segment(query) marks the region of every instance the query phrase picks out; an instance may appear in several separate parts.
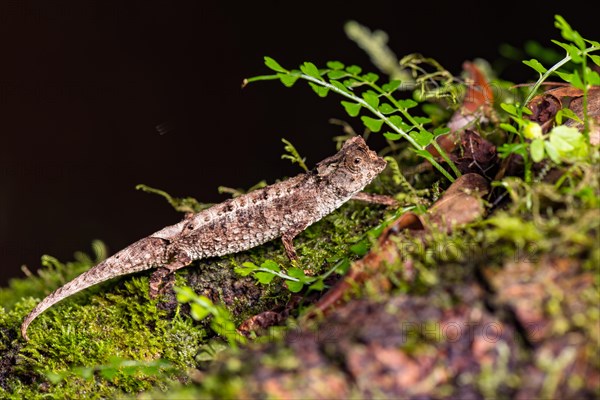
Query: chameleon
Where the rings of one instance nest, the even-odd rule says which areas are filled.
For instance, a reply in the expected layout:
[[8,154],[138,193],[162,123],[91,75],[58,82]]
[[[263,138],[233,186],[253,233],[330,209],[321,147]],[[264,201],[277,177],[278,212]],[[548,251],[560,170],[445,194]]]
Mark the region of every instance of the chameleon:
[[187,266],[195,260],[226,255],[248,250],[277,238],[281,238],[287,256],[293,263],[299,260],[293,245],[293,239],[306,228],[338,208],[352,198],[390,205],[383,196],[363,194],[362,189],[384,170],[387,162],[369,148],[362,137],[354,136],[346,141],[338,152],[316,164],[314,169],[271,185],[225,201],[200,212],[189,214],[179,223],[166,227],[134,243],[88,270],[48,295],[25,318],[21,327],[22,337],[28,341],[27,330],[32,321],[44,311],[60,301],[80,291],[113,278],[145,270],[156,268],[150,279],[150,296],[154,299],[158,294],[164,279],[175,271]]

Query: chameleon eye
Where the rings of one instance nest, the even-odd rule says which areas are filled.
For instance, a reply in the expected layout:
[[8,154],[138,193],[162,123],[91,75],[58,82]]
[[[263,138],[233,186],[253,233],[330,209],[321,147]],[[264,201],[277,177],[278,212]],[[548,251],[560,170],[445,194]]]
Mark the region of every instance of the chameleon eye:
[[347,158],[345,163],[348,169],[349,169],[354,172],[357,172],[362,164],[364,160],[363,159],[360,155],[354,155],[348,158]]

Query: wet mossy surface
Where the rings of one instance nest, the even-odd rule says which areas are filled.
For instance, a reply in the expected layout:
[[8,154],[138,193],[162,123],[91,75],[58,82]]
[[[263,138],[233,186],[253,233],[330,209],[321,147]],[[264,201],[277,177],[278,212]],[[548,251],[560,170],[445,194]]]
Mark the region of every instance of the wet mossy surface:
[[[148,294],[148,279],[151,271],[125,276],[93,287],[61,302],[40,316],[29,329],[30,343],[20,338],[19,327],[24,317],[41,298],[95,264],[98,259],[107,255],[101,244],[95,243],[96,258],[78,252],[73,262],[62,263],[45,255],[43,271],[26,279],[13,279],[8,288],[0,289],[1,304],[0,313],[0,397],[39,398],[49,395],[58,398],[99,398],[138,393],[151,389],[165,389],[173,385],[191,382],[187,371],[207,364],[212,357],[211,348],[222,348],[206,321],[196,322],[189,315],[189,307],[178,303],[172,290],[152,301]],[[240,277],[233,269],[247,261],[259,263],[269,258],[285,266],[290,265],[280,242],[271,242],[249,251],[229,256],[198,261],[191,266],[177,272],[176,285],[187,285],[216,303],[225,305],[231,312],[236,325],[261,312],[285,307],[292,295],[281,279],[267,285],[258,284],[252,277]],[[364,237],[366,231],[380,222],[385,212],[383,207],[350,202],[301,234],[295,241],[302,266],[316,274],[321,273],[345,258],[356,258],[349,248]],[[112,365],[114,356],[122,359],[149,362],[160,359],[170,363],[164,374],[120,374],[108,380],[96,372],[87,379],[78,375],[77,368]],[[49,374],[73,371],[71,375],[55,384],[48,379]]]
[[[23,318],[40,298],[96,263],[79,252],[74,262],[63,264],[48,258],[42,274],[15,280],[0,292],[0,397],[15,398],[233,398],[341,397],[464,398],[595,398],[600,387],[600,366],[598,362],[600,259],[600,191],[597,180],[585,178],[594,175],[598,166],[583,166],[570,187],[560,188],[541,182],[525,185],[519,179],[512,182],[510,201],[493,208],[488,205],[489,216],[449,233],[429,232],[425,247],[421,238],[398,236],[399,258],[380,272],[391,288],[387,292],[368,282],[356,290],[353,299],[324,318],[303,322],[296,318],[322,294],[316,291],[292,294],[280,278],[264,286],[251,277],[239,277],[233,269],[248,260],[258,264],[268,259],[289,267],[282,245],[276,241],[237,255],[199,261],[177,273],[176,285],[187,285],[230,310],[237,325],[260,312],[286,310],[286,319],[277,327],[236,350],[229,348],[210,328],[209,320],[197,322],[189,316],[189,307],[178,303],[172,291],[153,301],[148,297],[148,272],[126,276],[89,289],[50,308],[30,326],[31,342],[24,342],[18,331]],[[383,207],[351,202],[305,231],[295,242],[303,267],[319,275],[343,259],[356,260],[359,256],[351,247],[366,240],[366,233],[393,213]],[[389,176],[385,174],[371,189],[395,191]],[[129,369],[117,368],[115,358],[140,362]],[[143,366],[159,359],[167,363],[151,370]],[[335,274],[326,282],[332,284],[340,276]],[[113,366],[114,374],[102,373]],[[81,367],[92,370],[82,374]]]

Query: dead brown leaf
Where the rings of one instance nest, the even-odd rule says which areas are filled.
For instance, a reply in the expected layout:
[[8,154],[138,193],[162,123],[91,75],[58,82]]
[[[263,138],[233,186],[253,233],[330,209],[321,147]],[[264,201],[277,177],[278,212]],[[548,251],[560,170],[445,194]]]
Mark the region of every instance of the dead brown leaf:
[[238,332],[244,336],[249,337],[251,332],[259,332],[266,329],[271,326],[278,324],[283,320],[282,314],[274,311],[266,311],[259,314],[253,316],[247,319],[237,328]]
[[471,222],[483,215],[484,209],[481,203],[480,199],[488,193],[489,185],[486,179],[480,175],[472,173],[461,176],[448,188],[444,194],[429,210],[426,215],[418,215],[411,212],[404,214],[388,227],[381,235],[377,244],[366,256],[352,264],[345,278],[340,281],[317,302],[313,310],[307,314],[305,318],[311,318],[319,314],[329,312],[344,302],[346,296],[356,284],[362,283],[369,279],[382,290],[387,290],[389,286],[389,281],[381,279],[374,281],[372,279],[383,265],[394,263],[401,259],[402,255],[394,237],[401,235],[407,230],[414,236],[421,236],[432,229],[442,230],[449,233],[454,227]]
[[[450,129],[450,133],[436,137],[436,140],[439,146],[447,153],[451,153],[456,149],[456,145],[461,141],[461,135],[459,132],[474,121],[483,117],[489,117],[492,111],[492,107],[494,100],[493,92],[483,72],[472,62],[467,61],[463,63],[463,69],[468,73],[467,86],[467,90],[462,102],[461,106],[454,114],[448,124]],[[440,157],[439,153],[434,146],[429,145],[426,150],[436,157]]]
[[462,174],[471,173],[477,173],[486,176],[497,167],[497,159],[496,146],[479,135],[476,131],[470,130],[464,130],[461,135],[461,151],[459,154],[453,153],[450,157]]
[[532,115],[528,116],[528,119],[541,125],[543,133],[547,133],[554,124],[556,114],[562,107],[562,103],[559,98],[550,93],[547,93],[534,97],[527,106],[532,111]]
[[[562,108],[567,107],[577,115],[580,120],[584,120],[583,105],[583,91],[570,85],[551,89],[533,98],[527,106],[533,112],[529,119],[540,124],[543,128],[543,132],[548,132],[554,124],[556,113]],[[588,89],[588,98],[587,117],[591,120],[600,121],[600,87],[595,86]],[[568,126],[573,126],[580,130],[583,130],[583,124],[575,120],[569,119],[564,124]]]

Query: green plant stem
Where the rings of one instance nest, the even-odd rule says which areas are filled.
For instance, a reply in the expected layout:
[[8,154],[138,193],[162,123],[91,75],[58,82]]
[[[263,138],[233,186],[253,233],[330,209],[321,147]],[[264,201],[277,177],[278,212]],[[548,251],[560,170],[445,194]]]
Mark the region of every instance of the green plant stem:
[[[299,74],[299,77],[325,87],[335,92],[360,104],[382,120],[391,128],[409,142],[415,148],[422,151],[426,151],[424,147],[420,145],[406,132],[392,123],[386,116],[370,105],[363,99],[358,97],[324,81],[305,74]],[[427,160],[446,177],[450,182],[454,182],[455,178],[444,169],[437,161],[431,159]]]
[[[568,55],[560,61],[554,65],[543,74],[534,85],[532,88],[522,106],[526,106],[533,97],[541,85],[550,75],[572,59],[570,55]],[[591,46],[582,51],[582,55],[585,59],[588,53],[595,51],[600,50],[600,47],[596,46]]]
[[322,280],[324,280],[335,271],[336,271],[343,262],[345,260],[341,259],[343,260],[338,261],[335,265],[323,274],[318,277]]
[[260,267],[259,267],[254,270],[256,271],[266,272],[280,277],[286,280],[294,281],[295,282],[301,281],[297,278],[292,277],[283,273],[269,269]]
[[583,91],[583,116],[584,128],[583,133],[589,145],[589,132],[588,109],[588,91],[587,68],[587,58],[586,54],[583,54],[582,61],[582,80],[584,88]]
[[437,141],[434,136],[434,138],[432,142],[433,147],[437,150],[440,155],[446,162],[450,167],[457,177],[459,177],[462,175],[454,163],[449,157],[447,154],[441,147]]
[[335,86],[330,84],[324,80],[320,80],[308,75],[300,74],[299,77],[325,87],[337,93],[358,103],[359,103],[385,122],[389,126],[402,136],[414,147],[420,150],[424,150],[424,148],[417,143],[410,135],[400,128],[391,123],[388,118],[378,110],[369,105],[365,100],[345,91],[342,90]]
[[[385,98],[393,104],[402,114],[405,118],[415,126],[421,130],[425,130],[422,124],[417,122],[409,112],[405,108],[401,107],[397,101],[391,94],[384,91],[377,85],[371,83],[371,87],[383,94]],[[437,142],[434,137],[432,144],[437,151],[450,167],[456,176],[456,177],[460,177],[462,175],[452,160],[448,156],[445,151],[441,148]]]
[[249,83],[260,81],[274,80],[278,80],[280,79],[278,75],[276,74],[274,75],[268,75],[254,76],[250,78],[247,78],[243,80],[242,87],[246,86]]
[[[378,110],[367,103],[364,99],[360,98],[329,83],[324,80],[301,73],[297,77],[327,88],[332,91],[342,96],[355,101],[385,122],[388,126],[410,143],[416,149],[422,151],[426,151],[426,149],[415,141],[409,134],[394,124],[383,114]],[[388,93],[384,91],[377,85],[367,82],[363,82],[381,93],[401,112],[403,116],[417,128],[424,129],[422,124],[416,122],[410,113],[404,108]],[[435,139],[431,142],[440,155],[448,164],[457,177],[461,176],[461,173]],[[427,160],[451,182],[455,182],[455,178],[436,161],[432,158]],[[279,79],[279,75],[263,75],[245,79],[243,85],[256,81],[271,80]]]
[[524,157],[524,165],[525,163],[524,174],[525,182],[527,183],[531,183],[532,181],[532,163],[530,155],[528,153],[527,157]]

